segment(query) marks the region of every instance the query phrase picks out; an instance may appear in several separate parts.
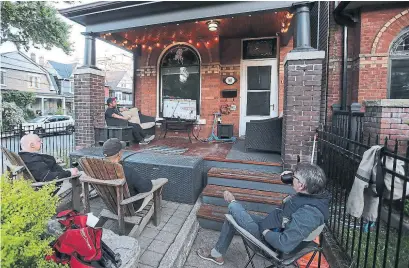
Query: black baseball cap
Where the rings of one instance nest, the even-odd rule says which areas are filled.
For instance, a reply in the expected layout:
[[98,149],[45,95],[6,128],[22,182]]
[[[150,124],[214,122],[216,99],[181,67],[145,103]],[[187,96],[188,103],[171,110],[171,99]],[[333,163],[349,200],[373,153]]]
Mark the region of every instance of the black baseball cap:
[[123,149],[125,148],[126,144],[125,142],[121,141],[117,138],[110,138],[112,139],[108,139],[103,145],[103,153],[105,157],[109,157],[117,154]]
[[111,104],[112,102],[116,100],[116,98],[115,97],[111,97],[107,99],[107,105]]

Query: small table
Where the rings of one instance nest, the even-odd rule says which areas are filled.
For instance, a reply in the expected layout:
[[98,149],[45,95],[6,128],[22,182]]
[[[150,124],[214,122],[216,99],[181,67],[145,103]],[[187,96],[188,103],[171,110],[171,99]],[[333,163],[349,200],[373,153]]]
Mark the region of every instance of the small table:
[[163,122],[163,126],[165,133],[163,137],[163,138],[167,138],[166,137],[168,130],[175,131],[182,131],[187,132],[188,136],[190,142],[192,142],[190,135],[191,132],[195,123],[194,121],[176,120],[172,120],[164,119]]

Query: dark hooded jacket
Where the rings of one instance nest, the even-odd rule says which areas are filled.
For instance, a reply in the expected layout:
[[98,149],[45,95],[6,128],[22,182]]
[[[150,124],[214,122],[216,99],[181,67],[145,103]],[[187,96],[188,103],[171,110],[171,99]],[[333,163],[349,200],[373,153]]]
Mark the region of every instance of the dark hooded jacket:
[[279,232],[273,231],[269,232],[268,231],[264,237],[265,241],[273,247],[281,252],[286,253],[292,252],[305,239],[316,229],[327,221],[329,214],[329,205],[330,195],[326,193],[312,195],[308,194],[297,193],[289,198],[278,208],[277,208],[266,217],[258,223],[260,232],[267,230],[279,230]]
[[27,167],[34,177],[36,181],[40,182],[44,182],[53,180],[58,178],[59,179],[69,177],[71,176],[71,172],[63,169],[62,167],[57,164],[55,158],[49,155],[36,153],[26,152],[19,152],[19,154],[22,159]]

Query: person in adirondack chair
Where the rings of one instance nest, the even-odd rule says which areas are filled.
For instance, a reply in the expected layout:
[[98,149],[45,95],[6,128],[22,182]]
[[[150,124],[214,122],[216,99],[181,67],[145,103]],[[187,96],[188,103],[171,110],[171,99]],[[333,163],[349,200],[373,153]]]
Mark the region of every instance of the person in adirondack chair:
[[[141,177],[135,169],[126,165],[122,165],[123,167],[125,177],[128,187],[131,196],[138,195],[136,194],[150,192],[153,188],[156,183],[161,183],[161,179],[153,180],[145,179]],[[120,163],[126,143],[116,138],[111,138],[106,141],[103,145],[103,153],[106,159],[111,162],[116,163]],[[138,212],[143,209],[146,205],[153,197],[153,192],[150,198],[139,200],[133,203],[134,209]]]
[[123,112],[129,110],[126,108],[122,108],[120,110],[117,106],[117,102],[116,98],[109,98],[108,97],[107,102],[108,107],[105,112],[105,119],[109,118],[113,118],[121,120],[125,120],[128,121],[128,126],[132,126],[132,134],[135,141],[136,142],[140,144],[147,144],[155,138],[155,135],[147,136],[140,124],[133,122],[129,121],[132,117],[133,116],[129,115],[124,116],[121,112]]
[[[279,208],[277,208],[265,217],[249,214],[241,204],[235,200],[233,194],[227,191],[224,192],[224,200],[229,203],[229,212],[240,226],[246,230],[269,247],[286,254],[296,251],[303,241],[323,225],[329,216],[329,205],[330,195],[325,191],[326,179],[324,171],[319,167],[315,165],[301,163],[296,166],[291,179],[296,194],[287,198]],[[203,259],[208,260],[220,265],[224,264],[223,256],[227,251],[235,234],[235,230],[232,224],[225,219],[218,241],[213,249],[198,249],[197,254]]]
[[22,151],[18,152],[21,158],[33,176],[36,181],[41,182],[51,181],[57,179],[65,178],[78,175],[78,168],[64,169],[59,165],[54,157],[50,155],[40,153],[42,141],[38,135],[32,134],[27,134],[21,138],[20,143]]

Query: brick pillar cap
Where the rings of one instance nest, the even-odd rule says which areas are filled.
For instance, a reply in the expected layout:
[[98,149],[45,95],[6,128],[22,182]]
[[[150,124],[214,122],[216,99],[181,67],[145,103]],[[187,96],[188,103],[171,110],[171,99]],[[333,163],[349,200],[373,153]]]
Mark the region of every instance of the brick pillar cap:
[[104,71],[97,69],[89,67],[80,67],[79,69],[78,67],[74,73],[74,75],[85,74],[92,74],[105,77],[105,75]]
[[382,99],[380,100],[368,100],[364,102],[364,105],[367,107],[389,107],[408,108],[409,106],[409,99]]
[[314,50],[316,51],[292,51],[288,53],[287,54],[284,60],[284,65],[288,61],[309,60],[322,59],[326,58],[325,57],[325,51],[320,51]]

